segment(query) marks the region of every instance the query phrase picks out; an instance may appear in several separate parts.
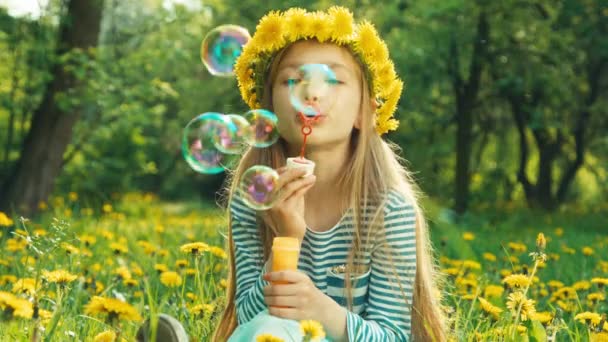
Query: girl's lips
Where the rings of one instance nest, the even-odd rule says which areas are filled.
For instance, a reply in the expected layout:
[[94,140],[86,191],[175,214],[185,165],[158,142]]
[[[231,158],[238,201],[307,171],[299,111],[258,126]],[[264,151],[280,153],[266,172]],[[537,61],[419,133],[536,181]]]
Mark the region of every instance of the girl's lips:
[[299,113],[295,115],[296,121],[300,122],[302,123],[306,121],[310,123],[314,123],[318,122],[323,121],[327,118],[327,115],[323,114],[317,115],[313,117],[308,117],[302,114],[303,113]]

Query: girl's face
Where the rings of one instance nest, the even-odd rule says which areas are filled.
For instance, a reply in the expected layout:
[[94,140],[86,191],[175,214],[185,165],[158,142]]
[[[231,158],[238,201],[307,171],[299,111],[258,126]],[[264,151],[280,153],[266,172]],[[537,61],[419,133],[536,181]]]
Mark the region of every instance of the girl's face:
[[307,146],[320,146],[331,144],[340,143],[350,139],[353,128],[359,128],[361,120],[361,71],[353,56],[346,48],[310,40],[295,43],[287,50],[278,66],[275,80],[272,86],[272,103],[274,111],[278,118],[278,129],[282,137],[292,146],[300,146],[303,140],[302,130],[303,122],[290,100],[290,85],[300,81],[302,77],[298,70],[303,64],[325,64],[331,67],[336,76],[337,82],[333,82],[330,91],[326,91],[327,87],[318,88],[311,86],[304,89],[304,96],[322,109],[321,117],[312,124],[312,132],[307,139]]

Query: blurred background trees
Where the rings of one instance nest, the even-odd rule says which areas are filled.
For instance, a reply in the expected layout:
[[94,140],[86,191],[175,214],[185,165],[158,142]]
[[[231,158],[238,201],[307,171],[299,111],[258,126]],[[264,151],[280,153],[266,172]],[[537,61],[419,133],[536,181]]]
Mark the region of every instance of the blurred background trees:
[[[398,143],[425,192],[438,202],[460,213],[482,207],[527,206],[551,211],[572,204],[591,207],[608,202],[608,64],[608,6],[600,0],[524,1],[448,0],[394,1],[342,1],[360,17],[373,21],[389,45],[392,56],[406,85],[399,108],[400,128],[386,137]],[[204,176],[191,171],[180,155],[181,130],[191,118],[207,110],[241,114],[245,109],[233,79],[211,77],[201,64],[199,54],[201,40],[212,27],[227,23],[242,25],[253,32],[258,19],[269,10],[296,6],[322,10],[335,2],[222,0],[212,1],[110,0],[50,1],[37,17],[16,17],[0,6],[0,210],[33,210],[53,194],[75,191],[91,202],[104,201],[116,192],[135,190],[155,192],[166,198],[214,198],[225,176]]]

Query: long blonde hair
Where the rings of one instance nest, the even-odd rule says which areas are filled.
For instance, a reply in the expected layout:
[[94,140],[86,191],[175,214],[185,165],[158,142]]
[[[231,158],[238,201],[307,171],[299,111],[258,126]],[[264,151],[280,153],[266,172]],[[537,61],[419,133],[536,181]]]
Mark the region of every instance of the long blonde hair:
[[[414,206],[416,214],[416,272],[412,308],[412,334],[415,341],[446,341],[446,320],[440,301],[439,285],[443,283],[434,260],[426,222],[419,202],[420,192],[411,174],[403,164],[403,160],[398,155],[399,148],[395,144],[385,141],[375,132],[372,102],[368,85],[363,72],[361,72],[361,103],[363,114],[360,130],[354,129],[351,139],[351,157],[339,185],[348,195],[344,203],[354,210],[354,235],[345,274],[347,292],[351,293],[352,286],[349,275],[356,272],[355,263],[366,248],[362,234],[374,234],[372,227],[378,227],[382,224],[383,205],[377,205],[379,199],[382,204],[388,191],[395,191]],[[245,170],[254,165],[265,165],[275,168],[285,165],[286,155],[285,143],[281,138],[278,143],[264,149],[254,148],[248,149],[232,174],[227,193],[230,202],[240,179]],[[213,337],[213,341],[226,341],[237,326],[235,299],[236,289],[235,255],[231,224],[229,219],[228,235],[229,265],[229,277],[226,299],[226,306]],[[262,101],[265,108],[272,108],[272,88],[280,61],[289,47],[277,53],[272,63],[268,75]],[[258,218],[258,227],[263,247],[264,262],[268,257],[275,232]],[[368,210],[368,203],[376,203],[371,222],[366,223],[362,214]],[[349,295],[348,307],[352,305],[352,296]],[[361,63],[357,62],[363,71]]]

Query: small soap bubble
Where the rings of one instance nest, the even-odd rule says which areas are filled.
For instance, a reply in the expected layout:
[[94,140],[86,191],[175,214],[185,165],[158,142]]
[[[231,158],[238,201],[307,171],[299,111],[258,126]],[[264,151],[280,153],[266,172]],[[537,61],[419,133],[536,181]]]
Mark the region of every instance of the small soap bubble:
[[234,73],[234,64],[236,60],[242,52],[243,46],[252,38],[246,28],[235,25],[222,25],[210,31],[205,37],[201,45],[201,60],[210,73],[215,76],[232,76]]
[[279,194],[278,184],[279,176],[275,170],[267,166],[255,165],[245,171],[239,184],[238,189],[240,196],[247,205],[253,209],[258,210],[265,210],[270,208],[275,204]]
[[184,129],[182,141],[182,152],[185,159],[190,166],[196,171],[205,174],[216,174],[224,171],[229,160],[225,154],[217,148],[222,139],[233,140],[237,129],[233,122],[224,115],[220,113],[212,112],[207,112],[196,117],[189,122]]
[[336,86],[340,83],[336,76],[335,72],[326,64],[304,64],[297,70],[297,76],[288,80],[290,101],[297,112],[301,113],[307,117],[313,117],[321,115],[326,115],[332,109],[335,102],[335,98],[334,94]]
[[248,143],[252,146],[260,148],[268,147],[276,142],[279,138],[279,134],[277,126],[278,120],[276,115],[268,110],[260,109],[255,109],[247,112],[243,116],[250,126],[247,135]]
[[248,144],[247,137],[250,131],[250,126],[247,120],[243,116],[235,114],[228,114],[224,117],[232,123],[224,126],[224,129],[220,129],[216,138],[215,143],[216,148],[221,152],[228,154],[240,154],[244,151]]

